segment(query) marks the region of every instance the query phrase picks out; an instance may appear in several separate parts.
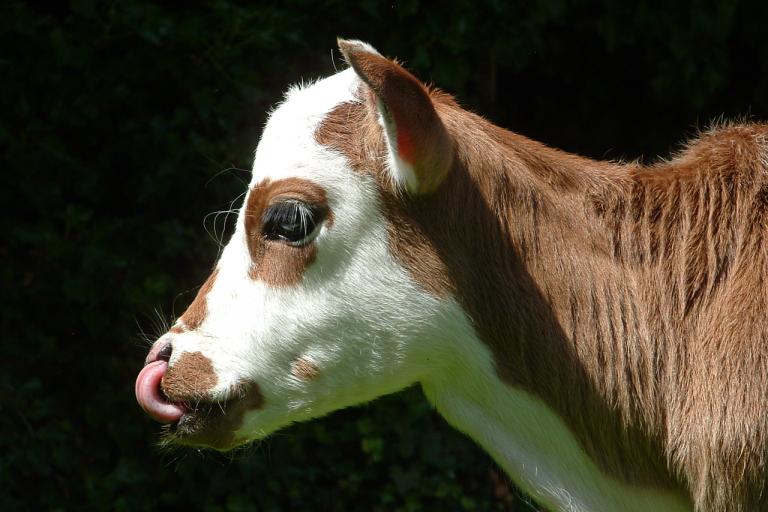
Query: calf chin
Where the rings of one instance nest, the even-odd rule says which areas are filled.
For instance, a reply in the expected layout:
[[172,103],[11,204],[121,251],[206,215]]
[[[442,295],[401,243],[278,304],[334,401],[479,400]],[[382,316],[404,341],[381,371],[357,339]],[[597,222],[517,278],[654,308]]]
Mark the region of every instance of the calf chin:
[[209,401],[199,400],[177,423],[170,425],[163,443],[212,448],[221,451],[228,451],[251,440],[242,431],[245,415],[250,412],[259,410],[264,407],[265,401],[258,384],[242,382],[232,392],[232,397],[224,401]]

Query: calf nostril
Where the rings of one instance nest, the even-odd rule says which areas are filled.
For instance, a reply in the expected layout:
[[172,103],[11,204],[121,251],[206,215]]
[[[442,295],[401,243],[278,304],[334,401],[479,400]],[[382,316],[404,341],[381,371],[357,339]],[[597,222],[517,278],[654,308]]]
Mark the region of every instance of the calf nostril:
[[156,361],[162,361],[169,362],[172,352],[172,342],[169,340],[160,340],[154,344],[149,353],[145,359],[145,366]]
[[172,346],[170,342],[166,343],[159,351],[157,355],[157,360],[162,360],[168,362],[170,359],[172,352]]

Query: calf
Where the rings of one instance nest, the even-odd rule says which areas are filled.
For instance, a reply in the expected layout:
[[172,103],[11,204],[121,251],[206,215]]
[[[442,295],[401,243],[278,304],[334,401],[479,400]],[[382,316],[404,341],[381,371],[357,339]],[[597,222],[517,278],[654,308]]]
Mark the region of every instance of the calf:
[[558,151],[497,127],[462,108],[447,94],[429,88],[364,42],[338,42],[351,68],[308,86],[293,88],[271,116],[255,154],[252,179],[232,236],[214,270],[187,311],[153,347],[135,385],[139,403],[153,418],[171,425],[168,442],[226,449],[263,437],[291,423],[315,417],[420,383],[430,401],[451,424],[484,446],[519,486],[550,509],[576,511],[750,511],[768,508],[766,455],[768,444],[768,282],[768,125],[729,125],[704,134],[673,159],[648,166],[595,161]]

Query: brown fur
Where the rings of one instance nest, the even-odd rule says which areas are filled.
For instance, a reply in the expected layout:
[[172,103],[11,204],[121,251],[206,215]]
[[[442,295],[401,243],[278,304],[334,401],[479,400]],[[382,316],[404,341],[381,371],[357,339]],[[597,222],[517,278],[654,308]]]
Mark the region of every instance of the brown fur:
[[205,399],[216,385],[218,380],[212,363],[209,358],[199,352],[184,352],[167,370],[163,377],[161,386],[163,391],[171,402],[190,404],[197,400]]
[[455,158],[441,186],[428,196],[405,197],[392,191],[385,165],[386,146],[365,86],[360,92],[363,102],[339,105],[315,132],[317,141],[343,152],[359,172],[372,174],[380,185],[392,253],[424,288],[435,295],[455,297],[471,317],[478,333],[494,354],[500,379],[539,397],[564,419],[584,448],[605,473],[626,482],[676,488],[689,494],[698,511],[750,511],[768,508],[766,456],[768,451],[768,324],[766,231],[768,224],[768,126],[757,124],[728,126],[707,132],[672,161],[649,166],[598,162],[561,152],[501,129],[460,108],[448,95],[432,91],[431,99],[453,141]]
[[218,273],[218,268],[214,270],[207,279],[198,292],[194,300],[180,318],[181,324],[171,329],[171,332],[184,332],[184,329],[195,330],[202,324],[207,314],[207,296],[214,284]]
[[300,379],[306,381],[314,379],[319,375],[320,371],[317,365],[310,359],[304,357],[300,357],[294,361],[291,366],[291,374]]
[[282,242],[266,239],[262,233],[262,217],[265,209],[272,203],[279,199],[294,198],[323,208],[327,211],[325,219],[326,226],[331,227],[333,220],[332,214],[328,208],[325,189],[311,182],[298,178],[288,178],[277,181],[266,180],[253,187],[249,194],[245,211],[245,226],[251,260],[250,278],[263,281],[273,286],[282,287],[294,285],[300,282],[307,267],[313,263],[316,257],[317,245],[313,242],[301,247],[290,246]]

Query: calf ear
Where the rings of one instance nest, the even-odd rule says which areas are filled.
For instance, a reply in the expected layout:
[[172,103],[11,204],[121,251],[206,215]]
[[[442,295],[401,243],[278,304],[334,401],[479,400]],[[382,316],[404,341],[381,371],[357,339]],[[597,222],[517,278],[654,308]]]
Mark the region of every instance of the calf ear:
[[413,194],[428,194],[437,188],[450,170],[453,159],[453,146],[449,135],[436,111],[426,87],[403,67],[381,55],[369,45],[359,41],[338,39],[338,45],[345,58],[357,74],[370,88],[373,93],[380,123],[383,127],[388,148],[390,169],[395,182]]

